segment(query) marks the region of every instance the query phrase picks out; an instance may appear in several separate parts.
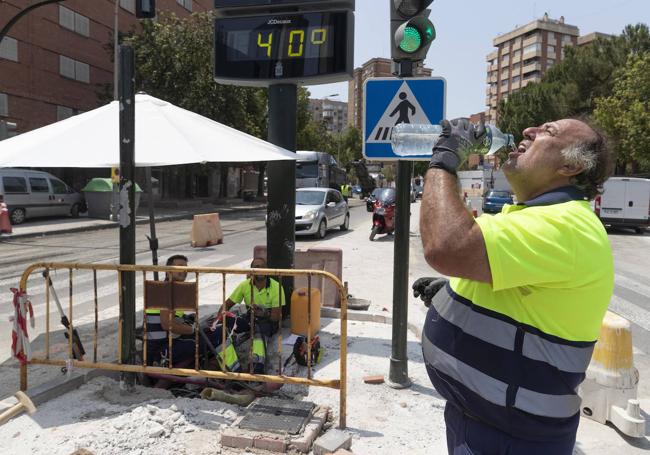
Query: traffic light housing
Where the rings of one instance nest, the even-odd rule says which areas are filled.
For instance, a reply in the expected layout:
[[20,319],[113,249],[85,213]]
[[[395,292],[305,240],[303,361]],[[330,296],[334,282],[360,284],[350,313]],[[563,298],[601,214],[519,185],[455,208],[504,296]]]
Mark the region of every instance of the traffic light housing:
[[150,19],[155,18],[156,14],[156,9],[155,0],[136,0],[136,17],[140,19]]
[[408,61],[415,62],[424,60],[430,46],[436,36],[434,24],[428,18],[430,12],[427,8],[434,0],[390,0],[391,10],[391,58],[396,61]]

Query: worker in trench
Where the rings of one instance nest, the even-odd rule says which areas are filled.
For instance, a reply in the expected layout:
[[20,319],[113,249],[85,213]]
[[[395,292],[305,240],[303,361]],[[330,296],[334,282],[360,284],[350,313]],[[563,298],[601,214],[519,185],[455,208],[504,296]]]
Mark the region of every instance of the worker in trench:
[[[238,285],[216,314],[208,333],[212,343],[218,347],[219,361],[222,368],[232,372],[242,372],[242,367],[234,346],[235,335],[248,334],[252,336],[252,372],[256,374],[262,374],[266,373],[267,341],[279,330],[279,323],[282,313],[282,307],[286,303],[284,291],[276,280],[267,276],[253,274]],[[221,314],[244,301],[247,313],[230,317],[226,316],[226,345],[222,347],[224,326]],[[251,263],[251,269],[267,267],[265,259],[257,257]]]

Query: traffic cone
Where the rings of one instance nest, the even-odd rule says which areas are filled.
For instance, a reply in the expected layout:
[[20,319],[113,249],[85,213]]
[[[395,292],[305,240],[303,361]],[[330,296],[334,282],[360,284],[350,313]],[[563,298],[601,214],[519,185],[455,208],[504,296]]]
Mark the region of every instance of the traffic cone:
[[637,399],[637,387],[639,380],[639,373],[633,363],[631,326],[629,321],[614,313],[607,311],[601,327],[599,338],[595,346],[591,361],[586,374],[586,378],[579,388],[579,394],[582,398],[581,415],[604,424],[609,421],[625,434],[632,437],[645,437],[645,420],[640,413],[639,403]]
[[3,200],[0,200],[0,234],[6,233],[7,234],[12,234],[12,228],[11,224],[8,210],[6,205]]

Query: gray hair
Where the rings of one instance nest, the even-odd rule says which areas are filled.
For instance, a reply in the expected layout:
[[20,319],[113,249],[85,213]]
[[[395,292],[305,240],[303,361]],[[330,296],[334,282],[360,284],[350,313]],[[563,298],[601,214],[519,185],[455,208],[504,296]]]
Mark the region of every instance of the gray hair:
[[597,166],[597,158],[595,150],[584,143],[578,143],[570,146],[561,151],[561,153],[564,158],[566,163],[575,166],[579,166],[584,173],[588,173]]
[[578,142],[564,149],[561,152],[567,163],[581,167],[582,171],[573,177],[573,184],[582,190],[590,201],[602,192],[603,184],[609,177],[612,173],[615,161],[615,157],[613,151],[609,148],[606,137],[593,125],[583,120],[581,121],[591,128],[594,133],[592,137],[584,141]]

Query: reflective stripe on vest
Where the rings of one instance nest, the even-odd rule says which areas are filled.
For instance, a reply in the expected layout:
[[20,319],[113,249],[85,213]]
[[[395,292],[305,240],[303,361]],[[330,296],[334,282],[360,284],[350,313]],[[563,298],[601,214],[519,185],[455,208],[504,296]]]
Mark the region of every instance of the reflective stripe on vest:
[[[435,296],[428,314],[422,339],[423,353],[426,365],[447,376],[478,396],[465,396],[459,388],[441,381],[443,390],[438,390],[448,399],[455,400],[460,407],[473,400],[485,400],[496,407],[477,405],[479,409],[491,409],[478,417],[486,421],[512,422],[515,418],[508,413],[508,408],[515,408],[530,414],[548,419],[568,419],[574,417],[580,410],[580,399],[576,392],[588,366],[595,342],[572,342],[545,334],[535,328],[521,324],[505,316],[478,306],[456,294],[448,285]],[[554,425],[562,427],[562,420]]]
[[[150,313],[146,314],[146,332],[147,340],[153,341],[167,339],[169,333],[162,328],[160,313],[158,310],[147,310],[150,311],[158,311],[154,314]],[[179,334],[171,333],[172,339],[177,338],[181,335]]]

